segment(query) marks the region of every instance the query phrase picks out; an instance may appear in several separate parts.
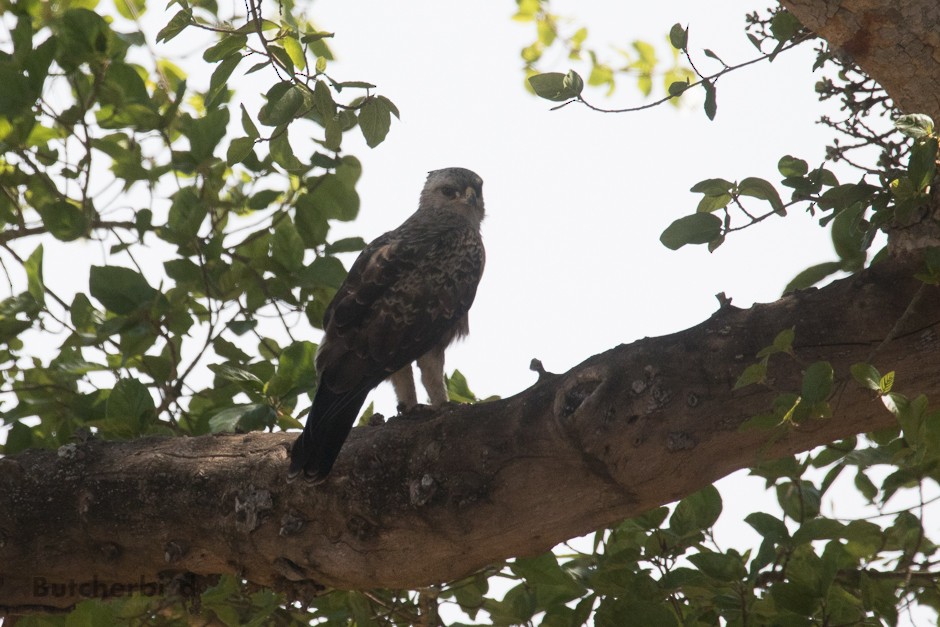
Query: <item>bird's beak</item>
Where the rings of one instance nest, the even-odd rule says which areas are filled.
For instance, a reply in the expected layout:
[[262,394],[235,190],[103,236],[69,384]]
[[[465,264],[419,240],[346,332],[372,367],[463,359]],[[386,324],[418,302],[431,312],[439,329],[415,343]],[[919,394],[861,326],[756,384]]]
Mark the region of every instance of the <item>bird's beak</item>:
[[476,205],[478,200],[477,194],[473,187],[467,187],[464,193],[464,197],[467,203],[471,205]]

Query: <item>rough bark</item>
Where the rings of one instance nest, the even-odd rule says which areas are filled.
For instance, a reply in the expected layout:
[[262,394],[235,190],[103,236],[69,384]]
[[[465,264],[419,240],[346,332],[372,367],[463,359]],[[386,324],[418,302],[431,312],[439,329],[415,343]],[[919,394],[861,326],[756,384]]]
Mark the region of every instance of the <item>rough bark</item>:
[[[868,390],[846,379],[850,364],[870,359],[884,371],[897,368],[899,389],[940,394],[940,289],[911,280],[912,265],[891,261],[819,290],[810,290],[743,311],[727,305],[702,324],[681,333],[638,341],[595,356],[562,375],[544,374],[533,387],[509,399],[393,419],[382,426],[355,428],[330,479],[323,486],[286,482],[287,451],[293,434],[254,434],[108,442],[93,439],[54,451],[33,450],[0,461],[0,605],[10,611],[41,607],[66,607],[81,599],[82,590],[96,596],[113,584],[168,583],[175,575],[230,573],[304,597],[322,586],[411,588],[459,577],[498,559],[543,551],[562,541],[686,495],[737,469],[893,424],[893,418]],[[777,392],[756,385],[732,392],[737,375],[781,329],[796,327],[796,355],[804,365],[823,358],[832,362],[838,377],[831,419],[810,421],[795,428],[739,430],[745,419],[768,410]],[[770,373],[778,390],[799,390],[801,374],[797,361],[781,356],[772,360]],[[920,288],[918,304],[903,315]]]
[[906,113],[925,113],[940,122],[940,87],[934,77],[940,76],[940,4],[933,0],[899,0],[892,2],[877,0],[781,0],[781,4],[788,8],[803,24],[828,41],[833,48],[849,55],[867,73],[884,86],[898,107]]

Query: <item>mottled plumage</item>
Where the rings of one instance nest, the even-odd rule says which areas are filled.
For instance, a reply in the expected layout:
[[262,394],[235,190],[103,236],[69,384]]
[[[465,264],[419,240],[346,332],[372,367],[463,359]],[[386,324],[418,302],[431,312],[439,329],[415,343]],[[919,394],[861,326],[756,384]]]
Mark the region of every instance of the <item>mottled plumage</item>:
[[468,333],[467,313],[473,301],[484,266],[485,255],[479,228],[484,215],[481,177],[464,168],[449,168],[430,172],[420,197],[418,210],[399,227],[377,238],[363,250],[324,314],[324,336],[317,354],[318,388],[303,432],[297,439],[291,451],[290,477],[303,472],[309,477],[322,481],[329,473],[369,391],[384,380],[391,379],[402,408],[409,409],[417,403],[411,364],[417,360],[432,406],[447,401],[443,377],[444,349],[455,339]]

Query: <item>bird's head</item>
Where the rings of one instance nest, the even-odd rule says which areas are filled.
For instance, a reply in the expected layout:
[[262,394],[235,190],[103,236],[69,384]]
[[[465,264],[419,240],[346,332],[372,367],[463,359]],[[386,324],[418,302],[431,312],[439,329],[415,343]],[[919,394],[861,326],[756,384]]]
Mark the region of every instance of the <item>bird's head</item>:
[[450,211],[463,215],[478,225],[484,219],[484,202],[482,194],[482,178],[471,170],[457,167],[451,167],[429,172],[425,185],[421,193],[419,208]]

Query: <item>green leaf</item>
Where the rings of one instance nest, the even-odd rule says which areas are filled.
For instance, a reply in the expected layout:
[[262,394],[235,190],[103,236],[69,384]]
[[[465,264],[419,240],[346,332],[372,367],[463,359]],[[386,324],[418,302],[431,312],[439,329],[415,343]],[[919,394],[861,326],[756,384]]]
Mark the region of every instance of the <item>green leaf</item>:
[[762,512],[755,512],[746,516],[744,520],[764,538],[769,540],[776,545],[782,544],[790,539],[790,534],[784,522],[781,520],[769,514]]
[[83,63],[93,63],[100,62],[112,49],[115,37],[113,32],[103,17],[86,8],[73,8],[67,10],[63,16],[59,33],[59,42],[60,48],[56,60],[68,70],[76,69]]
[[116,266],[92,266],[90,272],[90,294],[104,305],[107,310],[117,314],[124,315],[131,314],[140,307],[149,306],[160,292],[150,286],[142,275],[132,269]]
[[368,146],[373,148],[380,144],[386,137],[390,129],[393,106],[389,100],[381,96],[367,98],[362,104],[358,113],[359,126]]
[[677,49],[682,50],[686,49],[688,44],[688,27],[684,28],[680,23],[676,23],[671,28],[669,34],[669,39],[672,46]]
[[747,573],[741,556],[732,551],[726,554],[711,552],[702,552],[689,555],[687,559],[706,575],[720,581],[737,581],[745,577]]
[[359,196],[354,187],[354,183],[345,181],[338,173],[334,174],[326,174],[318,178],[309,180],[308,185],[310,190],[307,201],[314,208],[326,219],[335,219],[343,221],[353,220],[358,214],[360,203]]
[[76,206],[65,200],[59,200],[54,202],[37,207],[39,213],[44,225],[55,238],[64,241],[71,241],[83,236],[88,232],[90,226],[86,215]]
[[901,116],[894,122],[894,126],[902,133],[910,137],[919,139],[933,134],[935,126],[931,117],[924,114],[910,114]]
[[714,120],[717,110],[716,89],[712,81],[706,79],[702,79],[702,85],[705,91],[704,109],[707,116],[710,120]]
[[34,299],[38,305],[45,306],[45,287],[43,277],[43,247],[40,243],[35,250],[30,255],[24,263],[27,279],[27,288],[29,293]]
[[801,177],[806,175],[809,171],[807,162],[803,160],[787,154],[778,161],[778,171],[785,177]]
[[534,591],[523,583],[509,590],[500,602],[496,602],[489,599],[485,600],[484,607],[495,624],[505,625],[527,623],[531,618],[538,608],[536,602]]
[[526,584],[535,591],[535,599],[537,607],[544,608],[562,604],[582,596],[586,589],[567,572],[559,566],[556,556],[551,551],[534,558],[517,558],[510,567],[513,573],[525,579]]
[[286,217],[279,222],[272,239],[272,256],[275,261],[289,271],[299,270],[303,266],[304,250],[304,243],[292,222]]
[[325,252],[329,255],[333,255],[348,252],[358,252],[362,250],[366,247],[366,242],[360,237],[350,237],[337,240],[326,245]]
[[154,418],[155,407],[153,399],[146,387],[138,379],[120,379],[109,394],[106,406],[106,420],[113,426],[117,426],[120,433],[131,435],[139,435],[145,431],[147,423]]
[[895,371],[890,371],[880,378],[878,382],[878,388],[882,393],[886,394],[890,392],[893,387],[895,378]]
[[612,596],[603,598],[594,615],[593,620],[594,627],[619,627],[632,626],[655,627],[676,627],[679,623],[666,604],[657,599],[653,600],[633,595],[622,598]]
[[233,53],[227,57],[216,67],[211,76],[210,81],[210,85],[205,98],[205,106],[210,109],[217,103],[220,96],[228,87],[229,79],[236,68],[242,59],[242,56],[238,53]]
[[288,35],[281,39],[285,50],[296,68],[303,71],[306,67],[306,58],[302,47],[300,43],[295,37]]
[[860,203],[864,206],[870,206],[874,196],[880,189],[866,183],[858,183],[856,184],[845,184],[837,185],[828,190],[821,195],[818,202],[818,206],[822,209],[844,209],[849,207],[856,203]]
[[265,97],[267,102],[261,109],[258,116],[259,122],[267,126],[280,127],[303,115],[304,112],[312,106],[312,97],[307,89],[293,84],[289,81],[284,81],[273,86],[267,93]]
[[230,166],[245,160],[253,151],[255,140],[250,137],[240,137],[232,140],[227,150],[226,161]]
[[835,250],[842,261],[842,269],[849,271],[856,271],[862,268],[867,255],[865,250],[869,241],[866,237],[866,232],[862,225],[865,211],[865,207],[861,203],[857,203],[839,212],[832,221],[831,236]]
[[821,498],[818,489],[809,481],[800,480],[780,483],[776,487],[777,498],[780,505],[786,515],[797,522],[801,522],[816,517],[819,513]]
[[315,357],[317,345],[306,341],[299,341],[293,343],[281,352],[278,361],[278,368],[274,377],[267,383],[265,391],[268,395],[278,397],[286,397],[296,395],[303,391],[312,389],[316,381]]
[[808,288],[818,283],[827,277],[841,270],[842,266],[840,262],[825,262],[825,263],[814,265],[801,272],[788,283],[784,290],[784,294],[797,290]]
[[229,121],[229,111],[225,108],[211,110],[205,116],[190,120],[183,131],[190,141],[190,151],[196,164],[200,164],[212,158],[215,149],[225,135],[227,125]]
[[[231,58],[232,53],[239,53],[247,45],[247,36],[242,34],[235,34],[227,33],[222,35],[218,42],[204,51],[202,59],[208,63],[216,63],[227,58]],[[241,54],[233,55],[240,58]]]
[[566,101],[579,96],[583,90],[584,82],[578,73],[571,70],[566,74],[555,72],[537,74],[528,78],[528,83],[539,97],[557,102]]
[[785,216],[785,211],[784,206],[780,197],[774,186],[764,179],[753,177],[747,177],[740,182],[737,187],[738,194],[752,197],[768,201],[775,212]]
[[157,43],[168,42],[174,38],[187,27],[194,23],[190,10],[185,9],[176,13],[172,19],[159,31],[156,37]]
[[337,107],[330,90],[325,81],[318,80],[314,86],[313,99],[317,112],[325,119],[332,119],[336,114]]
[[677,97],[686,91],[690,86],[690,84],[688,80],[684,81],[676,81],[670,82],[667,88],[667,91],[670,96]]
[[315,259],[299,273],[298,282],[301,286],[312,289],[325,288],[338,289],[347,275],[346,271],[341,262],[335,257],[330,256],[326,257],[321,256]]
[[707,243],[721,236],[722,220],[711,213],[696,213],[676,220],[660,235],[660,242],[671,250],[676,250],[687,244],[702,244]]
[[924,266],[924,270],[915,274],[916,279],[932,285],[936,285],[940,284],[940,247],[935,246],[921,249],[923,256]]
[[296,226],[307,247],[314,248],[325,243],[329,229],[329,225],[323,206],[314,200],[311,194],[307,193],[299,196],[296,202],[296,212],[295,216]]
[[660,507],[650,510],[631,520],[644,529],[651,530],[658,529],[665,520],[669,513],[669,509],[666,507]]
[[6,441],[0,448],[0,452],[8,456],[36,446],[33,440],[33,432],[31,428],[18,420],[12,423],[12,427],[6,434]]
[[270,155],[275,162],[289,172],[302,172],[308,169],[296,156],[295,149],[291,146],[289,136],[289,127],[285,127],[276,131],[270,142]]
[[455,370],[451,376],[446,378],[446,384],[449,400],[453,402],[468,403],[476,402],[477,398],[471,390],[465,377],[459,370]]
[[793,535],[793,540],[794,544],[802,544],[818,540],[822,540],[835,539],[840,537],[846,525],[836,520],[827,518],[814,518],[805,521]]
[[179,244],[186,242],[196,237],[201,226],[208,214],[208,209],[205,203],[199,198],[195,189],[191,187],[184,187],[175,193],[169,212],[167,226],[170,232],[170,241]]
[[876,391],[881,391],[881,386],[880,382],[882,378],[878,370],[869,364],[865,363],[857,363],[850,366],[850,371],[854,379],[866,388]]
[[242,335],[256,327],[259,321],[253,319],[251,320],[233,320],[226,325],[229,329],[237,335]]
[[719,178],[712,178],[700,181],[693,186],[690,191],[696,193],[702,193],[708,196],[720,196],[729,195],[734,185],[732,182]]
[[[221,357],[237,363],[242,363],[250,361],[250,356],[233,343],[217,335],[212,341],[213,347],[216,354]],[[257,380],[260,384],[260,379]]]
[[902,413],[906,410],[909,403],[908,399],[903,395],[891,392],[883,395],[881,397],[882,402],[889,411],[896,417],[900,417]]
[[872,556],[880,550],[884,542],[884,533],[878,525],[865,520],[854,520],[847,525],[843,532],[843,538],[847,541],[846,548],[851,555],[862,558]]
[[241,106],[241,121],[243,129],[248,137],[254,139],[258,139],[260,136],[259,132],[256,126],[253,122],[243,103]]
[[796,17],[791,12],[784,10],[780,10],[772,16],[770,25],[771,31],[775,39],[780,42],[785,42],[789,40],[802,29],[802,25]]
[[718,490],[712,486],[707,486],[701,490],[681,500],[677,505],[670,518],[669,528],[677,534],[681,536],[705,530],[711,527],[718,518],[722,510],[722,501]]
[[911,149],[908,168],[908,176],[916,191],[925,191],[936,175],[936,164],[938,153],[938,139],[934,137],[928,137],[921,140],[915,141]]
[[[770,590],[770,594],[776,607],[801,617],[810,617],[816,612],[820,605],[821,601],[813,589],[804,584],[787,581],[783,581],[773,585]],[[797,622],[789,623],[790,625],[799,624],[807,624],[808,618],[800,618]]]
[[795,330],[793,327],[780,331],[775,337],[773,341],[772,346],[776,352],[791,353],[793,342],[795,338]]
[[815,362],[806,369],[803,378],[801,395],[805,402],[812,404],[824,401],[828,398],[831,392],[833,382],[834,374],[833,368],[829,362],[822,361],[820,362]]
[[704,195],[696,207],[696,213],[710,213],[726,207],[732,199],[731,194],[724,194],[717,196]]
[[208,421],[210,433],[233,432],[244,432],[263,429],[272,424],[276,416],[274,410],[269,405],[261,403],[240,405],[225,409],[213,415]]
[[735,390],[757,383],[762,383],[766,380],[767,368],[767,364],[763,362],[758,362],[747,367],[744,371],[738,378],[733,388]]

